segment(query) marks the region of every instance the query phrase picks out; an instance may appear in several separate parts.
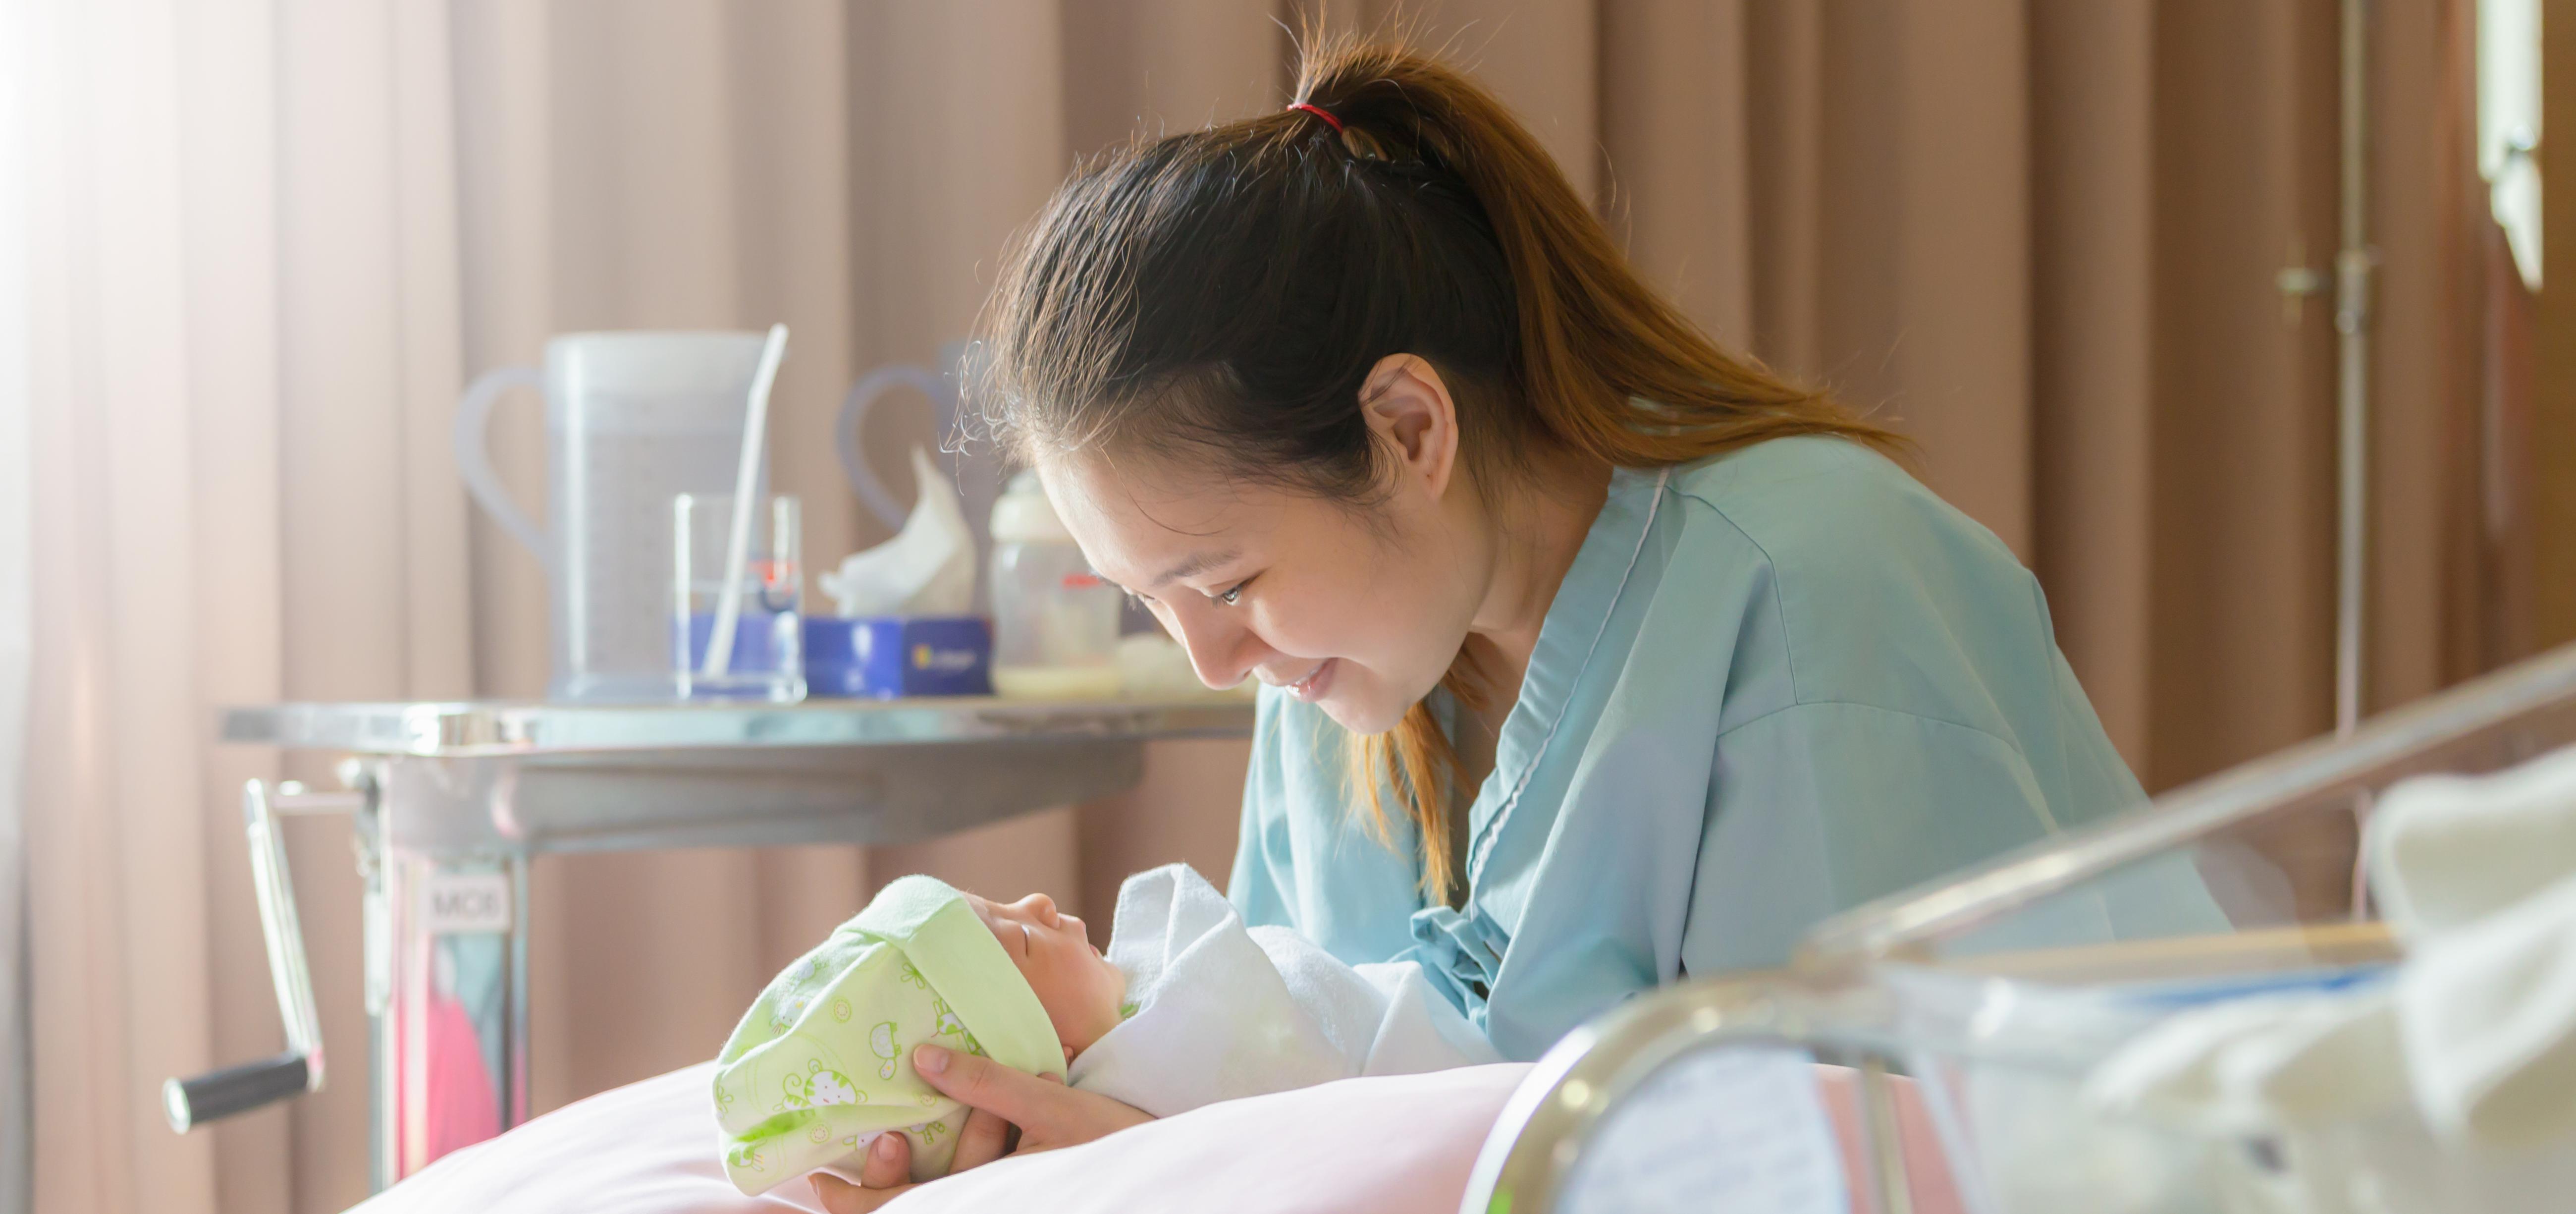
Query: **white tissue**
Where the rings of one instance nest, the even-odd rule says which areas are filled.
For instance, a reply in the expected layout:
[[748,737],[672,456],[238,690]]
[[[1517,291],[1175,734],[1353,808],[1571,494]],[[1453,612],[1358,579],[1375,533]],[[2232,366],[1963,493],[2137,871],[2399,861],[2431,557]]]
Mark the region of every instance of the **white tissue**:
[[975,573],[975,548],[953,484],[941,475],[926,451],[916,446],[911,456],[918,489],[916,504],[899,533],[885,543],[847,557],[836,570],[821,573],[816,581],[844,619],[890,616],[960,616],[971,611]]

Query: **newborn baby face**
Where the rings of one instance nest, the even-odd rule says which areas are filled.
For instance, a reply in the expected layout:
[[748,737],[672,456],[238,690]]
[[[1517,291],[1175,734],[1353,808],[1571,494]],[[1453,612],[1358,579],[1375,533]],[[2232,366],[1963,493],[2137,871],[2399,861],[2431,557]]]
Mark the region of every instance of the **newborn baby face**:
[[1082,919],[1060,913],[1046,894],[1031,894],[1013,903],[997,903],[969,894],[965,899],[1005,948],[1047,1011],[1069,1061],[1122,1021],[1121,1009],[1125,994],[1125,977],[1089,942]]

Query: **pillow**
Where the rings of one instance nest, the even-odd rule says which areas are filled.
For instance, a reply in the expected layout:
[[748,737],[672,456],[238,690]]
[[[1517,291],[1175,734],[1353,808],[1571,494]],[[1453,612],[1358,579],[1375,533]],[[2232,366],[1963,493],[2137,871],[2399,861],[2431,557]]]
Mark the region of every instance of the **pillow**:
[[1115,1134],[1080,1148],[1008,1158],[925,1186],[886,1207],[886,1214],[937,1214],[948,1211],[1044,1210],[1054,1214],[1132,1214],[1139,1210],[1221,1210],[1229,1214],[1282,1214],[1329,1211],[1357,1214],[1449,1214],[1457,1210],[1474,1160],[1501,1108],[1530,1067],[1505,1063],[1410,1075],[1358,1078],[1210,1105]]
[[[909,1214],[956,1210],[1035,1209],[1058,1211],[1225,1208],[1232,1214],[1295,1210],[1451,1212],[1457,1205],[1471,1164],[1501,1106],[1529,1067],[1501,1064],[1421,1075],[1363,1078],[1207,1107],[1133,1129],[1081,1148],[1005,1159],[928,1185],[887,1208]],[[454,1152],[355,1209],[351,1214],[440,1214],[467,1209],[502,1214],[731,1214],[820,1208],[809,1185],[793,1181],[758,1197],[743,1197],[723,1175],[710,1099],[712,1062],[669,1073],[574,1103],[491,1140]]]
[[723,1174],[711,1096],[715,1063],[710,1061],[596,1095],[534,1119],[498,1137],[453,1152],[359,1206],[349,1214],[449,1214],[456,1211],[488,1211],[494,1214],[589,1214],[752,1214],[757,1211],[821,1210],[808,1183],[783,1184],[762,1197],[744,1197]]
[[[1083,1147],[1007,1159],[924,1186],[886,1207],[897,1214],[1028,1209],[1126,1214],[1142,1209],[1220,1209],[1232,1214],[1321,1211],[1448,1214],[1457,1209],[1469,1170],[1495,1117],[1530,1066],[1500,1064],[1424,1074],[1362,1078],[1209,1106],[1126,1131]],[[810,1185],[795,1181],[756,1198],[740,1195],[722,1173],[710,1097],[712,1062],[615,1089],[547,1114],[492,1140],[459,1150],[358,1207],[351,1214],[443,1214],[464,1210],[506,1214],[750,1214],[762,1211],[820,1211]],[[1900,1087],[1899,1115],[1917,1212],[1947,1214],[1958,1209],[1923,1111],[1910,1087]],[[1821,1094],[1839,1133],[1852,1192],[1860,1193],[1852,1075],[1840,1067],[1819,1067]]]

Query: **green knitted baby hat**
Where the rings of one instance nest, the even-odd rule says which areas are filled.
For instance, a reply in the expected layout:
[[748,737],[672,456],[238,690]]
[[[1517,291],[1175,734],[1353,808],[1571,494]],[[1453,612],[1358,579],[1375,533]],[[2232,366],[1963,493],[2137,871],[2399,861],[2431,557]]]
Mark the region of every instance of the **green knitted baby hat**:
[[727,1176],[748,1195],[819,1169],[836,1168],[855,1176],[867,1144],[880,1132],[904,1132],[911,1138],[914,1179],[945,1174],[965,1109],[921,1080],[911,1069],[911,1047],[928,1041],[983,1055],[1025,1072],[1064,1076],[1063,1051],[1048,1015],[1006,951],[958,890],[928,876],[907,876],[887,885],[863,911],[771,981],[719,1053],[714,1095]]

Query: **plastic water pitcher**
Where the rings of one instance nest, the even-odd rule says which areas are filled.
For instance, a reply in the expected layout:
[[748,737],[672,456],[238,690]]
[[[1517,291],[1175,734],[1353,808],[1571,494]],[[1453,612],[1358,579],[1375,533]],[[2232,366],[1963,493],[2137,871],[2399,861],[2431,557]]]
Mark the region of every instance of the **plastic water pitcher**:
[[[548,696],[565,700],[641,700],[673,698],[677,691],[671,656],[672,509],[678,494],[723,495],[732,493],[750,388],[764,340],[756,333],[605,332],[559,335],[546,344],[543,369],[511,367],[492,370],[475,381],[461,397],[453,431],[457,469],[477,502],[545,567],[549,584],[552,670]],[[541,527],[513,501],[490,465],[486,432],[492,407],[505,392],[517,387],[541,387],[546,405],[547,522]],[[768,483],[765,452],[760,482]]]

